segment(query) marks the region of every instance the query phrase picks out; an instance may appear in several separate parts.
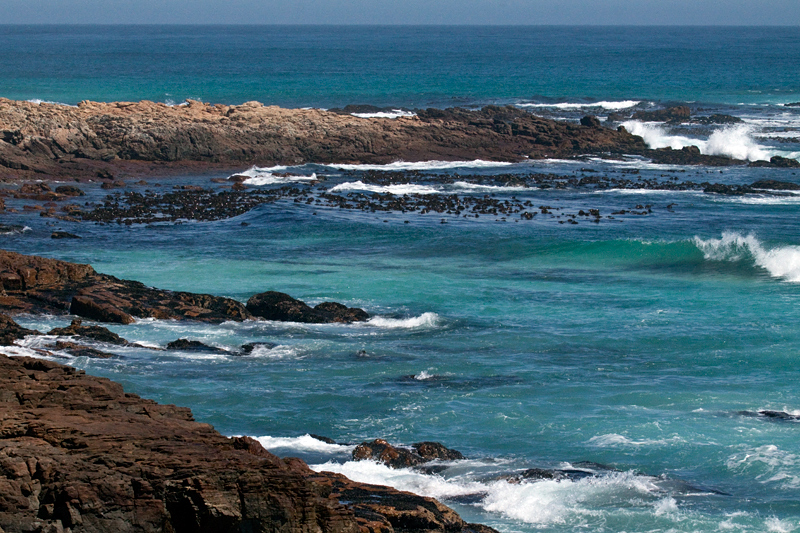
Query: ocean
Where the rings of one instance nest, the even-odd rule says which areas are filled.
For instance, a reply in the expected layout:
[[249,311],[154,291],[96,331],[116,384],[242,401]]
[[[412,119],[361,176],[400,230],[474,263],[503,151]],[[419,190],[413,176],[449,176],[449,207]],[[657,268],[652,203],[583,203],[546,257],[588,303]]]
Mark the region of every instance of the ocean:
[[[251,190],[293,185],[320,199],[319,194],[473,198],[530,205],[531,219],[514,212],[492,214],[376,211],[280,200],[231,219],[124,225],[56,221],[22,209],[29,201],[5,200],[17,213],[3,213],[1,222],[26,228],[0,235],[3,249],[91,264],[101,272],[162,288],[216,294],[244,301],[257,292],[276,289],[313,304],[331,300],[363,308],[373,316],[367,323],[323,325],[253,321],[215,325],[148,319],[109,330],[155,348],[184,337],[229,350],[228,355],[96,345],[119,356],[104,360],[59,356],[55,359],[122,383],[130,393],[191,408],[196,418],[227,435],[252,435],[279,456],[302,456],[313,468],[440,498],[467,519],[507,532],[788,532],[800,529],[800,223],[800,193],[789,191],[728,195],[703,192],[703,187],[652,187],[652,183],[748,184],[767,179],[800,184],[799,169],[662,165],[634,156],[611,160],[588,156],[571,160],[508,162],[399,162],[381,168],[351,165],[245,168],[211,174],[164,177],[127,190],[165,190],[175,185],[222,186],[209,180],[244,172]],[[751,160],[800,157],[800,107],[783,105],[800,102],[800,28],[460,27],[118,27],[0,26],[0,97],[73,105],[82,100],[152,100],[177,105],[189,98],[230,105],[252,100],[288,107],[377,106],[389,117],[428,107],[512,105],[561,121],[685,105],[697,116],[724,114],[740,119],[734,124],[669,124],[623,117],[617,121],[655,147],[697,145],[702,152]],[[444,463],[435,473],[349,460],[354,445],[378,437],[403,446],[431,439],[461,451],[468,459]],[[70,323],[66,316],[20,316],[19,324],[44,331]],[[35,336],[4,352],[31,354],[54,339]],[[507,480],[531,468],[555,469],[562,478]],[[81,185],[88,195],[81,202],[103,202],[108,192],[97,183]],[[269,342],[245,357],[234,353],[248,342]],[[55,228],[78,234],[82,239],[51,240]],[[326,444],[308,435],[325,435],[340,444]]]

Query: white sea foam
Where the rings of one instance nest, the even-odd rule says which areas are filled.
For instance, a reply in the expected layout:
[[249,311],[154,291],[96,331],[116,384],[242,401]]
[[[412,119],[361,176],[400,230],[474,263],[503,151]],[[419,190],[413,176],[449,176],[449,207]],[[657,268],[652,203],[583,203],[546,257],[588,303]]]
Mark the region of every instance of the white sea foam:
[[428,373],[427,371],[423,370],[418,374],[414,376],[415,381],[416,380],[423,381],[431,379],[435,377],[435,375],[433,374]]
[[517,104],[518,107],[529,108],[553,108],[569,110],[573,109],[592,108],[602,108],[608,110],[614,111],[631,108],[641,103],[642,101],[626,100],[624,101],[603,101],[592,103],[558,103],[554,104],[534,103]]
[[275,452],[280,450],[302,452],[335,453],[344,453],[351,452],[356,446],[326,443],[307,434],[299,437],[273,437],[269,436],[253,437],[266,449]]
[[482,482],[462,476],[447,479],[439,475],[428,475],[409,469],[392,469],[384,465],[367,461],[340,463],[331,462],[310,466],[314,471],[328,471],[343,474],[355,481],[388,486],[426,496],[443,499],[475,494],[480,499],[478,506],[485,510],[528,523],[540,525],[574,523],[583,517],[602,514],[596,508],[607,504],[645,507],[656,513],[661,508],[666,512],[673,512],[669,503],[643,503],[644,498],[651,500],[661,492],[653,479],[628,473],[613,473],[607,476],[585,478],[579,481],[561,480],[545,480],[533,482],[509,483],[505,480]]
[[751,234],[746,236],[735,232],[725,232],[720,239],[702,239],[698,237],[694,237],[694,244],[703,252],[705,259],[719,261],[738,261],[748,258],[752,258],[754,264],[764,269],[773,277],[796,283],[800,282],[800,246],[795,245],[776,247],[771,249],[765,248],[761,241]]
[[525,191],[533,190],[531,188],[522,186],[498,186],[477,184],[461,181],[457,181],[453,183],[454,187],[461,189],[467,192],[502,192]]
[[296,182],[313,181],[317,179],[316,173],[309,175],[298,175],[287,173],[277,174],[289,168],[284,166],[266,167],[258,167],[254,166],[249,169],[235,175],[248,177],[242,182],[249,185],[257,186],[288,183]]
[[74,107],[74,108],[78,107],[78,106],[55,101],[50,101],[39,99],[30,99],[26,102],[33,103],[39,105],[44,104],[57,105],[61,106]]
[[420,171],[431,170],[439,170],[461,168],[489,168],[509,166],[515,164],[510,162],[500,162],[480,160],[466,161],[445,161],[431,160],[433,161],[409,162],[400,161],[382,165],[356,164],[331,164],[326,166],[344,170],[364,171],[368,170],[389,171],[420,170]]
[[769,149],[756,143],[753,137],[753,128],[748,125],[738,125],[722,128],[715,131],[705,140],[677,135],[671,135],[661,124],[640,122],[635,120],[623,122],[624,127],[631,133],[642,137],[649,147],[654,149],[665,148],[680,149],[690,146],[696,146],[703,155],[720,155],[745,160],[768,160],[775,155],[790,156],[794,154]]
[[351,115],[361,118],[385,118],[394,119],[402,117],[409,117],[416,116],[416,113],[399,109],[395,109],[390,112],[380,111],[382,112],[366,113],[351,113]]
[[366,323],[367,325],[390,329],[405,329],[425,327],[434,327],[438,326],[441,320],[438,314],[431,312],[426,312],[419,316],[403,319],[396,319],[377,316],[369,319]]
[[771,517],[765,520],[765,526],[768,532],[775,533],[790,533],[796,530],[800,524],[796,522],[791,522],[788,520],[782,520],[775,517]]
[[605,435],[592,437],[588,442],[592,445],[599,447],[631,447],[654,446],[662,446],[672,444],[686,442],[678,436],[662,439],[650,439],[634,440],[619,434],[607,434]]
[[330,189],[330,192],[355,191],[364,191],[380,193],[388,193],[396,195],[413,194],[421,194],[423,195],[440,193],[441,191],[435,188],[428,186],[413,184],[402,184],[382,186],[380,185],[366,184],[359,180],[355,182],[346,182],[335,186]]

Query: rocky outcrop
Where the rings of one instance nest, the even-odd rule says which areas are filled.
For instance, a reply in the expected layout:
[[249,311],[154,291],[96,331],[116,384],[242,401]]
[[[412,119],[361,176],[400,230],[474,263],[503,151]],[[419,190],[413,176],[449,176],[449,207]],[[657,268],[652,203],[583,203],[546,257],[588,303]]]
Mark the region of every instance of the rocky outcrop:
[[54,328],[49,331],[47,335],[62,336],[74,336],[81,337],[93,340],[121,346],[128,346],[130,343],[118,335],[101,326],[85,326],[79,318],[71,322],[70,326],[63,328]]
[[459,460],[465,458],[460,452],[447,448],[438,442],[423,442],[414,444],[411,450],[401,447],[396,447],[383,439],[376,439],[370,442],[363,442],[352,451],[352,458],[357,461],[364,460],[370,460],[382,463],[393,468],[404,468],[416,466],[435,460]]
[[120,385],[50,361],[0,356],[0,527],[6,533],[69,530],[74,533],[173,531],[177,533],[207,531],[231,532],[354,533],[432,532],[447,533],[492,533],[489,527],[465,523],[455,512],[437,501],[388,488],[355,483],[340,475],[312,472],[300,459],[281,459],[264,450],[257,441],[244,437],[228,439],[208,425],[195,422],[189,409],[156,403],[125,392]]
[[800,168],[800,161],[794,159],[777,156],[772,156],[769,161],[761,160],[754,161],[749,164],[750,167],[762,167],[785,168]]
[[41,333],[35,330],[30,330],[20,326],[10,317],[4,314],[0,314],[0,346],[8,346],[14,344],[15,341],[23,339],[29,335],[40,335]]
[[675,106],[669,108],[652,111],[638,111],[633,114],[633,119],[643,121],[652,121],[665,122],[673,124],[689,121],[691,117],[691,109],[687,106]]
[[489,106],[479,111],[424,109],[414,117],[365,119],[316,109],[286,109],[250,102],[237,106],[213,105],[189,100],[188,105],[171,107],[155,102],[80,103],[77,107],[0,99],[0,175],[20,177],[37,175],[106,177],[111,181],[118,172],[144,173],[150,165],[130,166],[131,162],[161,163],[194,162],[213,165],[332,163],[387,163],[395,161],[490,159],[518,161],[525,158],[560,157],[586,153],[611,152],[639,153],[647,148],[641,139],[625,132],[540,118],[518,108]]
[[245,308],[254,316],[270,320],[309,323],[331,323],[335,322],[348,323],[367,320],[370,316],[361,308],[350,308],[335,302],[324,302],[312,308],[303,302],[293,298],[287,294],[274,291],[269,291],[252,296],[248,301]]

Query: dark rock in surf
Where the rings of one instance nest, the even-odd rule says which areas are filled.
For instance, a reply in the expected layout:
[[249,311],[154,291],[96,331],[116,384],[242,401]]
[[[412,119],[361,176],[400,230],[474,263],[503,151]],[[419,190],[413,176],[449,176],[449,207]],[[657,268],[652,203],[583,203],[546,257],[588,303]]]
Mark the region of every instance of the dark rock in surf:
[[75,357],[83,357],[105,359],[115,357],[115,354],[109,353],[79,344],[71,342],[58,341],[49,349],[53,349],[65,352]]
[[749,164],[750,167],[760,167],[783,168],[800,168],[800,161],[794,159],[777,156],[772,156],[769,161],[762,160],[754,161]]
[[71,197],[84,196],[85,194],[83,190],[75,186],[67,185],[64,185],[56,187],[55,192],[61,195]]
[[701,154],[700,149],[696,146],[687,146],[675,151],[670,147],[646,151],[644,155],[651,158],[655,163],[681,165],[699,165],[720,166],[743,165],[745,161],[735,159],[724,156],[707,155]]
[[643,121],[649,121],[666,122],[672,124],[682,123],[688,121],[691,117],[691,109],[687,106],[676,106],[660,110],[652,111],[638,111],[633,114],[633,119]]
[[219,348],[207,345],[199,341],[182,338],[168,343],[166,348],[169,350],[175,350],[205,353],[219,353],[221,354],[228,353],[227,351]]
[[41,335],[41,333],[37,331],[24,328],[20,326],[11,318],[4,314],[0,314],[0,346],[9,346],[14,344],[14,341],[23,339],[29,335]]
[[461,460],[465,458],[461,452],[446,447],[440,443],[427,441],[425,442],[416,443],[412,445],[413,449],[424,459],[428,461],[435,460],[443,460],[447,461],[454,460]]
[[118,335],[101,326],[85,326],[80,319],[76,319],[71,322],[70,326],[63,328],[54,328],[49,331],[47,335],[64,336],[76,336],[88,338],[93,340],[122,346],[126,346],[130,344],[129,342]]
[[352,453],[353,459],[357,461],[364,460],[370,460],[379,462],[393,468],[406,468],[422,464],[428,461],[416,453],[406,449],[394,447],[384,439],[375,439],[374,441],[368,442],[364,442],[357,446]]
[[334,440],[327,437],[322,436],[314,434],[310,434],[308,435],[316,440],[329,444],[336,444],[338,443]]
[[795,415],[787,413],[782,411],[764,410],[759,410],[758,414],[764,417],[771,419],[789,421],[800,421],[800,415]]
[[725,114],[713,114],[709,116],[696,117],[691,121],[694,123],[709,125],[725,125],[742,123],[744,122],[741,118]]
[[242,355],[250,355],[255,349],[260,347],[265,349],[270,350],[276,347],[277,345],[273,343],[265,342],[256,342],[252,343],[248,343],[241,346],[240,350]]
[[800,190],[800,184],[775,180],[760,180],[751,184],[750,187],[755,189],[759,189],[787,191],[793,191]]
[[336,322],[347,323],[367,320],[370,316],[360,308],[349,308],[341,304],[333,302],[324,302],[312,308],[304,302],[291,297],[287,294],[274,291],[269,291],[252,296],[248,301],[245,308],[254,316],[269,320],[308,323],[331,323]]

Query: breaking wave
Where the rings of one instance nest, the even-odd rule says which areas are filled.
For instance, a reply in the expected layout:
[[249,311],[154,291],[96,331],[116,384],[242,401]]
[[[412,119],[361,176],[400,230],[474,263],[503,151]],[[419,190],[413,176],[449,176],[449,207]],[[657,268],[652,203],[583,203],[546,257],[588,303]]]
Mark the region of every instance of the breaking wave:
[[253,166],[249,170],[234,175],[247,177],[243,183],[256,186],[308,181],[313,181],[317,179],[316,173],[309,176],[305,175],[298,175],[282,172],[289,168],[284,166],[266,167],[261,167]]
[[669,147],[676,150],[691,146],[696,146],[702,154],[725,156],[743,160],[769,160],[771,156],[785,153],[772,150],[758,144],[752,136],[753,130],[751,126],[745,125],[739,125],[727,127],[714,131],[707,140],[669,134],[662,125],[631,120],[623,123],[624,127],[631,133],[642,137],[647,145],[651,148],[656,149]]
[[441,320],[438,314],[431,312],[426,312],[419,316],[410,318],[400,319],[381,317],[374,317],[368,320],[366,324],[383,328],[394,329],[406,329],[422,327],[434,327],[438,326]]
[[380,193],[388,193],[396,195],[413,194],[420,194],[424,195],[441,193],[438,189],[428,186],[412,184],[405,184],[389,185],[385,186],[379,185],[366,184],[359,180],[355,182],[346,182],[335,186],[330,189],[329,192],[354,191],[364,191]]
[[430,170],[440,170],[460,168],[486,168],[503,167],[515,164],[511,162],[500,162],[480,160],[466,161],[435,161],[408,162],[400,161],[382,165],[358,164],[331,164],[326,166],[343,170],[364,171],[368,170],[389,171],[394,171],[417,170],[421,171]]
[[768,249],[759,239],[752,235],[744,235],[734,232],[725,232],[720,239],[702,239],[698,237],[693,238],[695,245],[703,252],[705,259],[717,261],[733,261],[752,260],[755,265],[764,269],[773,277],[796,283],[800,282],[800,246],[780,246]]
[[351,113],[351,115],[361,118],[387,118],[394,119],[402,117],[409,117],[416,116],[416,113],[399,109],[394,109],[390,112],[383,111],[371,113]]
[[631,100],[625,100],[623,101],[603,101],[592,103],[558,103],[554,104],[536,103],[517,104],[518,107],[529,108],[546,108],[569,109],[596,108],[602,108],[607,110],[614,111],[631,108],[641,103],[641,101]]

